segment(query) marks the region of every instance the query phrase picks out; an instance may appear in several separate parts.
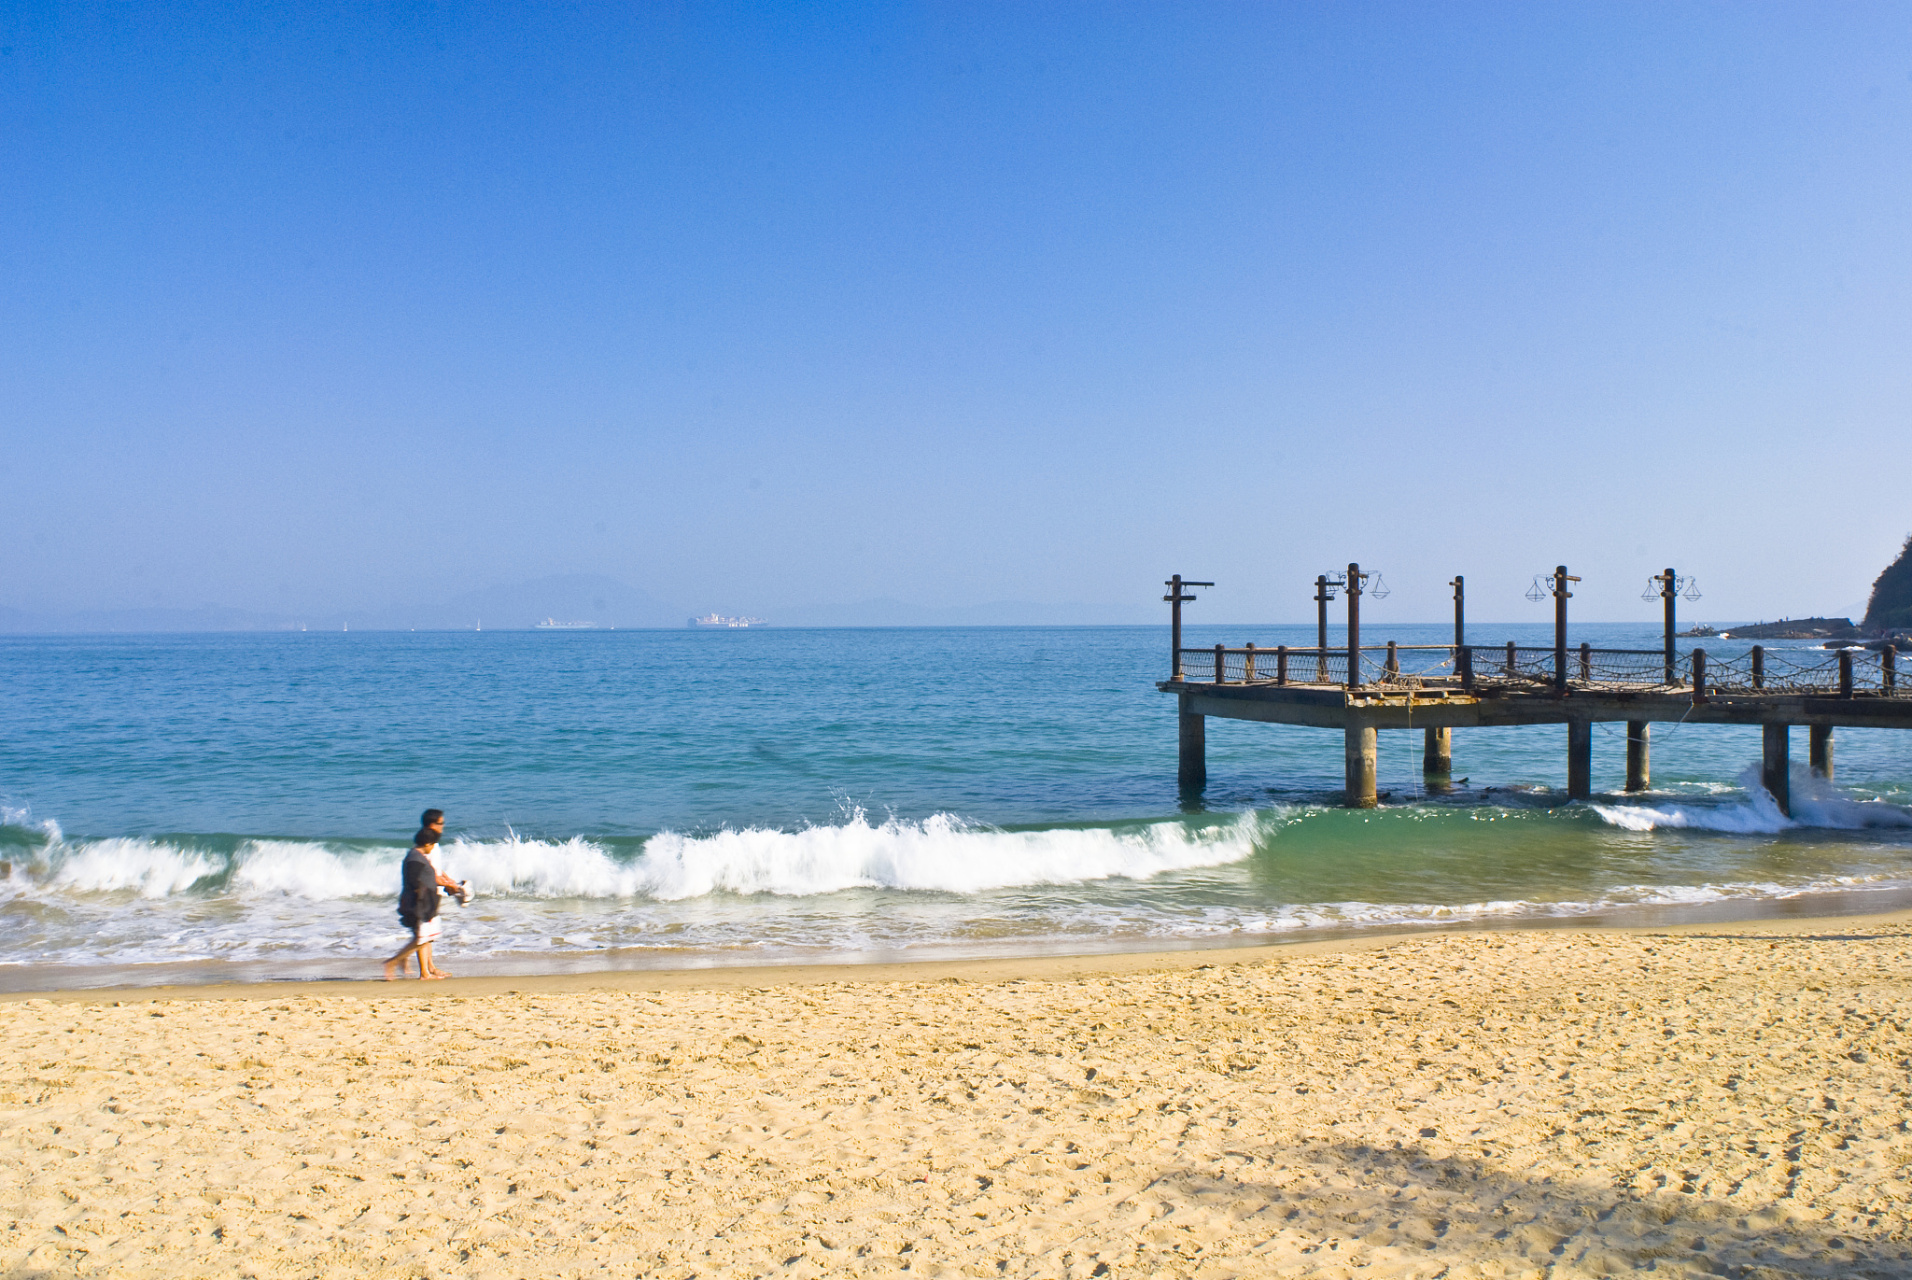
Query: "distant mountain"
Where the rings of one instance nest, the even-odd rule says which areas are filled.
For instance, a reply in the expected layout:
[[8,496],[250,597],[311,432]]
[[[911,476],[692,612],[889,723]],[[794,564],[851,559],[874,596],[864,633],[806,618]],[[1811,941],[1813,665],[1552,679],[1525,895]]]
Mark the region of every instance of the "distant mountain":
[[1876,579],[1862,624],[1867,630],[1880,631],[1912,628],[1912,536],[1908,536],[1900,554]]
[[58,613],[40,613],[0,607],[0,632],[40,634],[59,633],[133,633],[294,630],[300,623],[288,617],[208,604],[192,608],[140,608],[116,610],[92,610]]
[[829,627],[1033,626],[1092,625],[1125,625],[1160,622],[1159,610],[1151,610],[1147,604],[1047,604],[1034,602],[1008,601],[957,607],[930,607],[884,598],[847,603],[811,605],[770,612],[768,621],[775,626]]
[[292,615],[272,614],[209,604],[194,608],[148,608],[44,613],[0,607],[0,633],[226,632],[230,631],[317,630],[468,630],[482,623],[486,630],[526,629],[548,618],[561,622],[585,622],[605,628],[683,627],[687,612],[606,575],[562,575],[466,593],[443,602],[337,612]]
[[[0,607],[0,633],[73,633],[313,630],[468,630],[481,625],[487,631],[529,629],[546,620],[620,629],[684,628],[692,611],[605,575],[572,574],[471,591],[443,601],[319,613],[275,614],[209,604],[194,608],[149,608],[43,613]],[[905,627],[1126,625],[1162,623],[1161,611],[1147,603],[1100,604],[1005,601],[957,607],[931,607],[890,599],[761,610],[770,625],[781,627]]]
[[416,617],[409,626],[433,629],[469,629],[481,622],[486,629],[527,629],[549,618],[561,622],[589,622],[599,627],[629,629],[634,628],[684,627],[688,611],[605,575],[555,575],[519,584],[489,588],[466,593],[440,604],[409,611]]

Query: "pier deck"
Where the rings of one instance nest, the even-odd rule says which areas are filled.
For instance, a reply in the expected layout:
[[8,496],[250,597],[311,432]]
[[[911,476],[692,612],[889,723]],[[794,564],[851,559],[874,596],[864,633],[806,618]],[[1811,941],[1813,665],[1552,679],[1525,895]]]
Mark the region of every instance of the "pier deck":
[[1175,673],[1156,687],[1177,697],[1180,711],[1180,781],[1197,790],[1206,782],[1204,722],[1209,717],[1342,729],[1346,736],[1346,803],[1359,808],[1375,805],[1376,732],[1419,728],[1425,733],[1424,773],[1435,786],[1450,773],[1452,729],[1557,723],[1568,727],[1568,796],[1582,800],[1591,794],[1591,724],[1622,721],[1628,725],[1628,790],[1644,790],[1649,782],[1650,724],[1655,721],[1763,726],[1762,781],[1783,810],[1789,810],[1789,729],[1797,724],[1810,730],[1810,767],[1828,779],[1833,774],[1833,730],[1838,726],[1912,729],[1912,684],[1900,677],[1897,650],[1765,650],[1761,645],[1731,658],[1691,651],[1598,649],[1560,644],[1552,648],[1456,645],[1337,648],[1175,648]]

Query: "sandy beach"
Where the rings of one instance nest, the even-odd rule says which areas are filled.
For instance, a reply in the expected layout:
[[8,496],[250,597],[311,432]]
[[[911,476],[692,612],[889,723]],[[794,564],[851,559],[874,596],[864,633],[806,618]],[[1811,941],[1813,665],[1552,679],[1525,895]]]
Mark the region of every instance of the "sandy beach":
[[1912,1276],[1911,915],[1897,916],[1657,930],[1437,934],[1352,945],[962,965],[91,993],[5,1002],[0,1111],[0,1265],[8,1275],[723,1276],[743,1275],[1186,1276],[1600,1276],[1647,1269],[1684,1276]]

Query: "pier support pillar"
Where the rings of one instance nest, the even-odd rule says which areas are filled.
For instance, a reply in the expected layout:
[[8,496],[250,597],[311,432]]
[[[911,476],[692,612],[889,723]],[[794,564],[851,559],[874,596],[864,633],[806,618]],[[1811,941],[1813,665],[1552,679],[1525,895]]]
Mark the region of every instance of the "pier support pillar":
[[1645,791],[1650,786],[1650,723],[1642,721],[1628,721],[1626,730],[1627,770],[1625,789],[1629,792]]
[[1178,731],[1179,748],[1178,765],[1178,784],[1181,790],[1199,792],[1206,786],[1205,737],[1205,717],[1188,711],[1188,699],[1185,695],[1179,700]]
[[1345,805],[1352,808],[1372,808],[1377,806],[1377,731],[1373,725],[1351,717],[1345,729],[1346,780]]
[[1782,813],[1790,816],[1789,778],[1789,726],[1783,723],[1762,725],[1762,785],[1774,799]]
[[1592,727],[1591,720],[1568,720],[1568,794],[1570,800],[1585,800],[1591,797],[1591,759]]
[[1834,776],[1834,739],[1832,726],[1812,725],[1809,729],[1809,765],[1812,773],[1830,782]]
[[1425,728],[1424,739],[1423,770],[1425,784],[1429,789],[1446,790],[1451,776],[1452,764],[1451,728]]

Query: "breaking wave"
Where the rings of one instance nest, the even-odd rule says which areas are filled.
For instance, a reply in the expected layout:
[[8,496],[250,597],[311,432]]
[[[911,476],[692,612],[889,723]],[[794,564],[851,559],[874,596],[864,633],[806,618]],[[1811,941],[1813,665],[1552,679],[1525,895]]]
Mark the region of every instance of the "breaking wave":
[[1882,801],[1856,800],[1839,792],[1832,784],[1803,768],[1793,767],[1789,777],[1791,817],[1781,811],[1774,797],[1764,789],[1757,765],[1743,772],[1738,781],[1744,795],[1720,802],[1668,802],[1652,804],[1593,804],[1588,807],[1611,825],[1634,832],[1674,829],[1692,829],[1734,834],[1773,834],[1798,827],[1849,830],[1912,828],[1912,813],[1903,807]]
[[[893,819],[873,824],[860,811],[841,824],[788,831],[753,828],[696,836],[665,832],[650,838],[633,858],[580,836],[560,841],[508,837],[497,840],[450,839],[440,851],[440,865],[487,896],[675,901],[714,894],[808,896],[858,888],[976,893],[992,889],[1113,879],[1144,880],[1169,871],[1228,864],[1251,856],[1260,824],[1252,813],[1222,825],[1192,828],[1174,821],[1124,829],[1103,828],[1003,831],[940,814],[917,821]],[[391,896],[396,888],[402,849],[340,849],[320,842],[248,839],[227,855],[134,837],[65,843],[54,837],[26,874],[29,884],[60,893],[125,893],[149,899],[210,890],[245,897],[272,895],[328,900]]]

